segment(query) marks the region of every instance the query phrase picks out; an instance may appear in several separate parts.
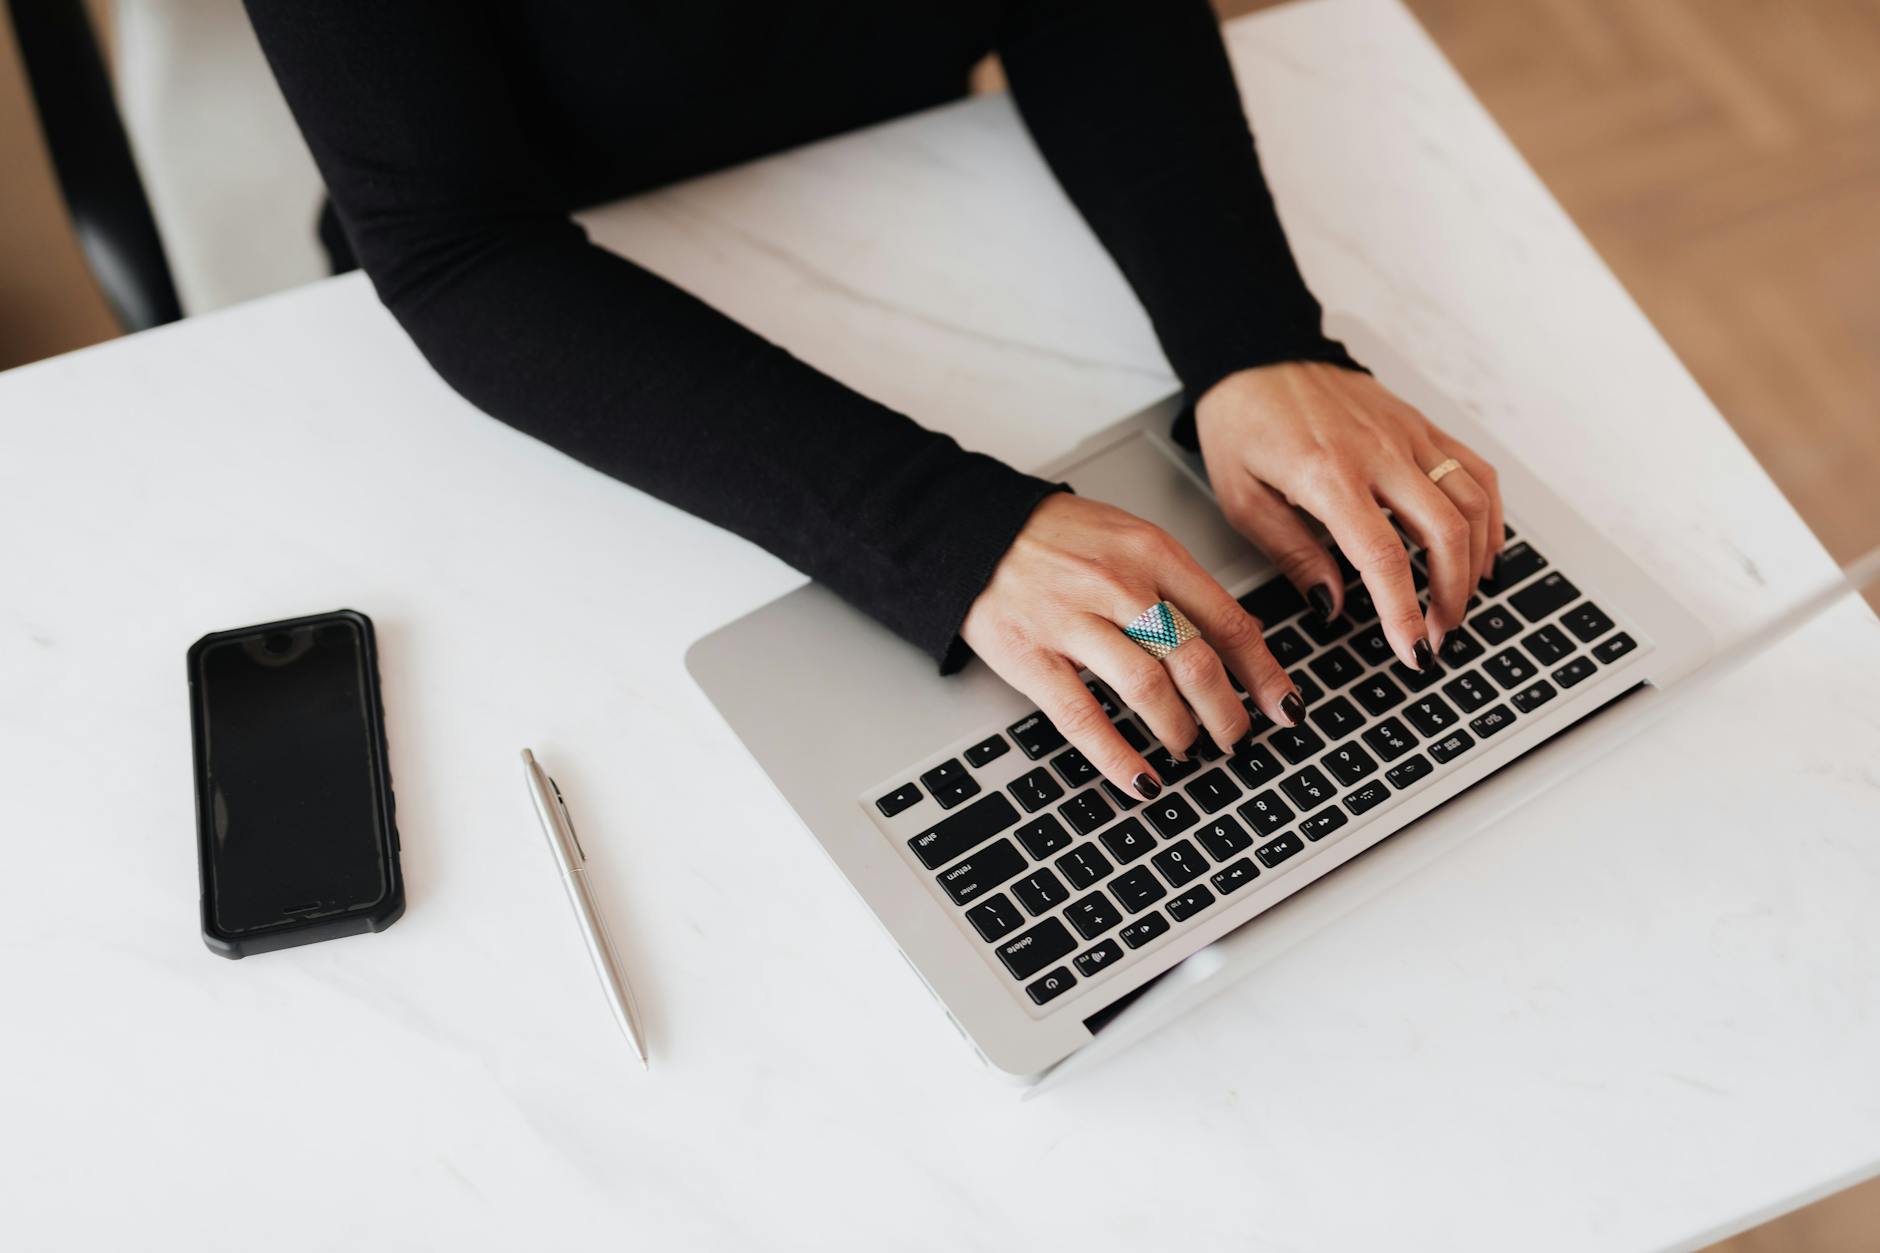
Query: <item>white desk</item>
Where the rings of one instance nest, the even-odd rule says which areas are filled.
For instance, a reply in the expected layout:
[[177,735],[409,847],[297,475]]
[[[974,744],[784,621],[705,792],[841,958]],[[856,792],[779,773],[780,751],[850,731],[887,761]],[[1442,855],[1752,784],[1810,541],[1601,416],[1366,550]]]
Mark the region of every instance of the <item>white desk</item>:
[[[356,276],[0,376],[0,740],[8,855],[0,954],[0,1240],[13,1248],[276,1248],[883,1248],[1650,1249],[1680,1244],[1874,1170],[1880,1155],[1880,722],[1880,625],[1853,601],[1715,690],[1698,712],[1588,772],[1115,1062],[1032,1103],[987,1077],[680,668],[689,641],[793,585],[797,576],[754,548],[582,468],[469,408],[434,378]],[[1388,333],[1727,633],[1829,573],[1823,552],[1407,15],[1383,0],[1326,0],[1237,22],[1230,40],[1288,225],[1317,290]],[[595,231],[841,377],[1018,464],[1032,464],[1170,387],[1142,314],[1047,178],[1001,98],[946,108],[597,213]],[[228,964],[198,942],[183,650],[202,631],[344,604],[377,620],[411,907],[390,932]],[[569,790],[632,955],[656,1061],[640,1075],[609,1022],[525,798],[515,750],[532,742]],[[638,614],[656,596],[666,608],[663,635]]]

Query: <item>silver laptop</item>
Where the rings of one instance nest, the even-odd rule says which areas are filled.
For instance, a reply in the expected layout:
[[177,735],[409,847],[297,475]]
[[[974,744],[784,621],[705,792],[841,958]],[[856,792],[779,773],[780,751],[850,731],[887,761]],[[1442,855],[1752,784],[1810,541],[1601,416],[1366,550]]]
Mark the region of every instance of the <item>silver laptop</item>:
[[1174,399],[1115,423],[1041,474],[1163,525],[1265,624],[1269,646],[1309,698],[1305,724],[1281,729],[1258,715],[1251,748],[1219,756],[1205,737],[1185,766],[1163,755],[1144,722],[1092,680],[1123,733],[1142,747],[1169,786],[1156,801],[1142,804],[1107,785],[1034,707],[980,664],[941,679],[928,658],[815,584],[786,595],[699,641],[686,656],[692,674],[987,1064],[1009,1076],[1034,1079],[1088,1046],[1170,973],[1185,995],[1160,997],[1166,1014],[1248,967],[1222,955],[1257,938],[1270,910],[1314,884],[1310,913],[1289,912],[1293,931],[1334,918],[1378,886],[1357,884],[1362,866],[1331,874],[1408,824],[1641,685],[1664,686],[1701,665],[1711,645],[1700,625],[1590,524],[1359,328],[1338,328],[1382,380],[1498,465],[1510,519],[1500,572],[1445,641],[1436,674],[1413,673],[1392,658],[1354,574],[1342,618],[1324,625],[1258,552],[1221,519],[1198,460],[1168,439]]

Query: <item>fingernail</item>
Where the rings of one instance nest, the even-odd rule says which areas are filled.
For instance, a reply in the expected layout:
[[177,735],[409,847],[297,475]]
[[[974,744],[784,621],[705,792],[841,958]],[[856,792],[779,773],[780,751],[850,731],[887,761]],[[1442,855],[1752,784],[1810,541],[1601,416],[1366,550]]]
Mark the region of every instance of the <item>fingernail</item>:
[[1420,671],[1429,671],[1435,662],[1429,642],[1425,640],[1418,640],[1413,651],[1413,655],[1416,665],[1416,669]]
[[1134,781],[1134,787],[1138,795],[1144,800],[1153,800],[1162,792],[1162,785],[1149,774],[1145,772],[1138,775]]
[[1307,592],[1307,599],[1322,622],[1329,622],[1333,613],[1333,599],[1329,587],[1324,584],[1316,584]]
[[1288,721],[1288,725],[1295,727],[1299,725],[1303,719],[1304,713],[1304,702],[1300,693],[1296,689],[1281,699],[1280,710],[1282,714]]

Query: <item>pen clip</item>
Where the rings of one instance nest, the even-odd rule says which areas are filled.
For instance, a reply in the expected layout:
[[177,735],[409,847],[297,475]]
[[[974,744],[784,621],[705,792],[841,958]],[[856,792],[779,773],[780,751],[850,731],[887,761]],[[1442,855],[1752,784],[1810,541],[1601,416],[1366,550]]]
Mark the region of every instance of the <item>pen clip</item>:
[[546,776],[554,793],[556,803],[569,832],[580,860],[584,864],[586,860],[585,852],[581,845],[574,823],[558,786],[552,776]]

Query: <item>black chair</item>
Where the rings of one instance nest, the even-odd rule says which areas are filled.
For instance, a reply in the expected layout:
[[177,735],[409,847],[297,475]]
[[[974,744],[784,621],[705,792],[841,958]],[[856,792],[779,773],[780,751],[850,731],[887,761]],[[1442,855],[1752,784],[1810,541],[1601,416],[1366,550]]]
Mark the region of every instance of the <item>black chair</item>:
[[74,230],[90,269],[121,326],[130,332],[179,320],[182,316],[172,277],[114,97],[111,83],[83,0],[7,0],[39,120]]

